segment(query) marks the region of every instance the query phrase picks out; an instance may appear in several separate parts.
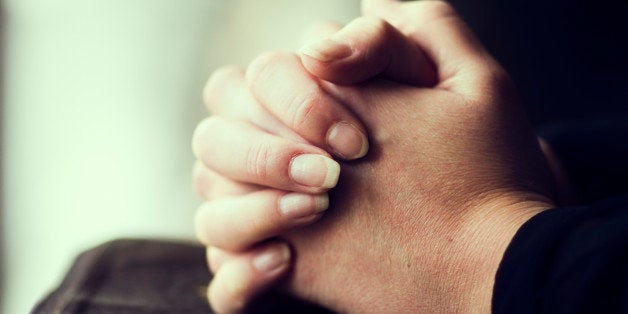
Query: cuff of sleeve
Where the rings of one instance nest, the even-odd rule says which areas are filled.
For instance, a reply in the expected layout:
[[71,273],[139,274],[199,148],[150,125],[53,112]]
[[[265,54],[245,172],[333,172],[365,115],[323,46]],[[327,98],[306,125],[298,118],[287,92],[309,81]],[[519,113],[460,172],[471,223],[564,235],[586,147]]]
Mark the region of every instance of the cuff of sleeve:
[[[616,284],[621,276],[628,276],[622,265],[628,258],[628,197],[611,199],[590,207],[559,208],[545,211],[535,216],[523,225],[516,234],[505,253],[496,276],[492,303],[493,313],[566,313],[580,312],[587,306],[599,306],[600,298],[611,298],[594,289]],[[624,282],[624,288],[622,293],[628,291]],[[612,302],[621,301],[621,300],[606,300]]]

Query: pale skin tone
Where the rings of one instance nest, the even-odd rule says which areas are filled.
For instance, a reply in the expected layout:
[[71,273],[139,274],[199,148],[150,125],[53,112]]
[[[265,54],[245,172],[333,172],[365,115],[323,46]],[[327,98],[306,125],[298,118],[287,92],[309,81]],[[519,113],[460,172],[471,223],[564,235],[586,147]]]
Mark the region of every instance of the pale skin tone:
[[289,53],[266,54],[253,61],[247,69],[225,68],[213,75],[204,93],[212,117],[198,125],[192,144],[199,161],[195,167],[195,187],[206,199],[196,218],[198,240],[208,246],[208,262],[215,276],[207,292],[212,307],[219,312],[239,312],[251,298],[283,279],[284,290],[340,312],[489,312],[494,278],[504,251],[519,227],[535,214],[552,207],[553,182],[550,171],[521,110],[512,84],[500,66],[489,56],[450,6],[439,1],[401,3],[389,0],[364,1],[364,16],[339,30],[333,25],[320,26],[308,36],[315,42],[297,55]]

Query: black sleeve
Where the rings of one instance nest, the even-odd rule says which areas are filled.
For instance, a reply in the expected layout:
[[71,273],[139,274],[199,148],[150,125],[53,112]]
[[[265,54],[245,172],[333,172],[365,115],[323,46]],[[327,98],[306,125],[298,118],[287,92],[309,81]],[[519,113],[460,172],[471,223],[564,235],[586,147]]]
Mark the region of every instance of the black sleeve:
[[492,303],[493,313],[628,313],[628,196],[604,201],[591,207],[571,208],[561,208],[546,211],[534,217],[520,228],[508,248],[497,272]]

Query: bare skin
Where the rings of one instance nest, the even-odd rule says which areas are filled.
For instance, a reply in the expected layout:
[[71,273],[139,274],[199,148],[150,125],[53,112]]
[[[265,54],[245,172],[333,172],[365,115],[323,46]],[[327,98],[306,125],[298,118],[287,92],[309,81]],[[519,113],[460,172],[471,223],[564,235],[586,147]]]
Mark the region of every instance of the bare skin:
[[[264,56],[254,62],[245,72],[234,70],[217,81],[228,81],[232,89],[210,89],[209,97],[215,117],[196,131],[194,145],[199,161],[197,187],[204,195],[211,195],[197,217],[198,238],[209,247],[208,261],[216,276],[209,289],[209,299],[215,309],[222,312],[240,311],[251,297],[275,283],[292,267],[284,287],[293,294],[342,312],[489,312],[494,277],[505,249],[519,227],[533,215],[552,207],[553,183],[549,169],[521,109],[511,83],[506,74],[484,50],[450,6],[440,1],[402,3],[386,0],[374,0],[365,2],[365,14],[380,17],[382,22],[366,21],[365,26],[376,25],[370,41],[346,29],[330,37],[337,43],[351,43],[353,55],[334,58],[306,49],[301,57],[283,53]],[[291,171],[294,159],[302,155],[316,155],[327,160],[333,156],[359,158],[363,146],[355,144],[352,157],[339,152],[329,145],[329,126],[340,120],[352,123],[359,132],[368,133],[369,153],[362,160],[340,163],[342,171],[338,185],[330,192],[328,212],[321,214],[327,190],[334,185],[324,184],[335,168],[325,160],[325,177],[308,186],[295,181]],[[282,109],[282,96],[278,91],[306,90],[321,94],[323,106],[346,108],[329,115],[315,110],[308,123],[291,124],[291,113],[299,110]],[[416,71],[403,67],[407,62],[390,62],[377,73],[347,70],[381,63],[379,51],[406,51],[392,60],[415,57]],[[287,215],[281,209],[284,195],[296,193],[301,197],[301,217]],[[308,72],[304,79],[287,81],[263,73],[269,69],[282,69],[292,77]],[[259,143],[266,145],[264,158],[242,159],[233,156],[251,156],[245,152]],[[246,95],[249,110],[232,110],[234,95]],[[388,33],[397,30],[400,36],[392,42],[377,39]],[[282,240],[260,243],[273,236]],[[362,137],[346,137],[362,144]],[[210,186],[227,186],[218,192]],[[322,127],[312,132],[312,123]],[[259,172],[240,169],[265,169]]]

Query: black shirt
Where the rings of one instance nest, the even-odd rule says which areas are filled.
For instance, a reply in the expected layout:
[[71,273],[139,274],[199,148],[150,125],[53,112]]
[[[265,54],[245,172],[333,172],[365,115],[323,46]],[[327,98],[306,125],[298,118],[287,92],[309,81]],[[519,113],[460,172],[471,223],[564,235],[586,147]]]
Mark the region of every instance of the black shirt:
[[628,313],[628,196],[621,197],[607,200],[592,206],[575,208],[562,208],[545,211],[532,218],[520,228],[508,248],[497,272],[492,305],[494,313]]

